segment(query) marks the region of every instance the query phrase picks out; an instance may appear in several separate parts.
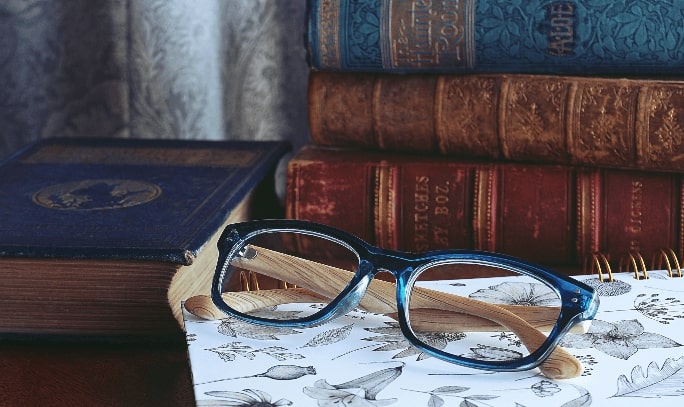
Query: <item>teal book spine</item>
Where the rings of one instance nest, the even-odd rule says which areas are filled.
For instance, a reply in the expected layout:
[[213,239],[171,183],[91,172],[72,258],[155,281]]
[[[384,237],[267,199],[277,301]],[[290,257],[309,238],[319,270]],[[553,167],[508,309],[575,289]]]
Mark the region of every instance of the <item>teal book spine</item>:
[[673,0],[529,0],[309,0],[307,14],[307,46],[311,69],[324,70],[407,73],[414,72],[463,72],[634,75],[679,75],[684,65],[684,2]]

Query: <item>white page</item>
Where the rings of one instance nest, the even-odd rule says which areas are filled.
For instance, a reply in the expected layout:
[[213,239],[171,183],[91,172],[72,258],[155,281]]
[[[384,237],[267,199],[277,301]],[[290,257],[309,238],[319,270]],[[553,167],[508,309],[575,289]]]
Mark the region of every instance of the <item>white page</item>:
[[[617,282],[601,284],[601,306],[590,331],[582,336],[568,335],[564,338],[565,349],[582,361],[586,370],[581,377],[567,380],[549,380],[536,369],[524,372],[496,373],[465,368],[422,355],[404,341],[398,328],[391,328],[392,320],[384,316],[355,311],[328,324],[308,329],[267,329],[228,318],[215,321],[202,321],[185,312],[185,323],[196,398],[199,405],[251,406],[260,401],[270,401],[271,405],[333,406],[335,402],[348,406],[544,406],[621,406],[634,402],[651,406],[683,405],[684,394],[684,278],[669,278],[665,272],[652,272],[648,280],[636,280],[632,274],[623,273],[615,274]],[[467,295],[482,288],[493,287],[509,278],[455,280],[460,291]],[[576,276],[581,281],[597,282],[597,276]],[[279,307],[295,310],[306,305],[298,304]]]

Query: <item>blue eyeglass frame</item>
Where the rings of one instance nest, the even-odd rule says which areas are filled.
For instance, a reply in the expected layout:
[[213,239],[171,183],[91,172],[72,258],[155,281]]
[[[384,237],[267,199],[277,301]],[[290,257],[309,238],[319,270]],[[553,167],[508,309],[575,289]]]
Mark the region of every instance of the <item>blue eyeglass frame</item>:
[[[483,251],[454,249],[432,251],[421,253],[404,252],[379,248],[347,232],[322,224],[301,220],[276,219],[251,221],[227,225],[218,241],[219,255],[211,290],[212,301],[224,313],[245,322],[271,327],[304,328],[320,325],[347,313],[357,307],[375,275],[382,271],[391,273],[395,278],[397,287],[396,296],[399,323],[402,334],[411,344],[426,353],[442,360],[471,368],[498,371],[520,371],[535,368],[547,358],[565,335],[575,324],[593,319],[599,307],[599,296],[593,288],[568,276],[511,256]],[[522,358],[504,361],[492,361],[478,360],[457,356],[423,343],[410,328],[407,302],[414,281],[424,269],[440,263],[484,265],[508,270],[532,277],[554,289],[562,301],[558,320],[544,342],[537,350]],[[258,317],[243,313],[232,308],[223,301],[221,294],[230,265],[229,260],[253,237],[261,233],[294,232],[320,237],[345,246],[357,255],[360,264],[353,278],[337,297],[317,312],[301,319],[279,320]]]

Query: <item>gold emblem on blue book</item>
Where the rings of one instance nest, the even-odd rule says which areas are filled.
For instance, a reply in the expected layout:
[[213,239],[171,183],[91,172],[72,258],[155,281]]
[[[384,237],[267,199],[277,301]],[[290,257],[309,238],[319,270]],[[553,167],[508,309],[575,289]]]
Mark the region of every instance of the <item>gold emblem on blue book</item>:
[[89,179],[53,185],[43,188],[34,194],[33,201],[39,205],[52,209],[69,210],[99,210],[116,209],[144,204],[155,199],[161,194],[162,190],[158,185],[146,181],[122,179]]

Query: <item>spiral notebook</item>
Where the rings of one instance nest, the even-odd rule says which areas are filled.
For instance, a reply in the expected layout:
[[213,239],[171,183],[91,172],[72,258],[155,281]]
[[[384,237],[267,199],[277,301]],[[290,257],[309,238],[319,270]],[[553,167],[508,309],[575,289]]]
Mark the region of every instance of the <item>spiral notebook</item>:
[[[549,380],[537,370],[509,373],[495,373],[464,368],[428,357],[405,342],[395,322],[387,317],[356,310],[328,324],[308,329],[265,329],[229,318],[212,321],[200,320],[185,311],[185,326],[197,405],[226,405],[319,406],[336,405],[361,406],[622,406],[626,403],[635,402],[651,406],[671,406],[684,404],[684,280],[679,269],[648,271],[635,261],[628,272],[614,273],[602,266],[602,257],[593,258],[592,270],[602,273],[574,277],[595,287],[601,296],[600,309],[586,334],[566,334],[561,345],[583,363],[584,371],[581,377],[565,380]],[[512,277],[494,277],[453,281],[464,295],[485,288],[494,289]]]

